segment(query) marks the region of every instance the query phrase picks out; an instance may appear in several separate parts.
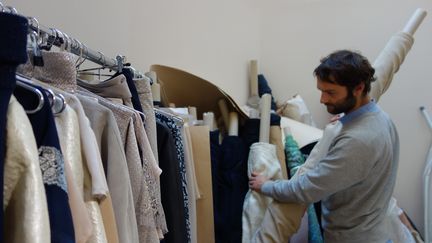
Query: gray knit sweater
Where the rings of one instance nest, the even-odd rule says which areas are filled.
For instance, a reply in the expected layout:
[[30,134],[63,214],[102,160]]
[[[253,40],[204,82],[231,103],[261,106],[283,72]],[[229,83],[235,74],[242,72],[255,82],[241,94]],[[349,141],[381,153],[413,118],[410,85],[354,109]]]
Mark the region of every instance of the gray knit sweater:
[[345,116],[341,120],[343,127],[339,135],[334,138],[327,155],[316,167],[304,174],[290,181],[284,180],[265,183],[262,188],[262,193],[277,200],[287,202],[311,203],[322,200],[322,214],[325,243],[335,242],[368,243],[376,242],[383,243],[389,239],[385,214],[394,188],[399,154],[399,141],[395,126],[388,116],[373,101]]

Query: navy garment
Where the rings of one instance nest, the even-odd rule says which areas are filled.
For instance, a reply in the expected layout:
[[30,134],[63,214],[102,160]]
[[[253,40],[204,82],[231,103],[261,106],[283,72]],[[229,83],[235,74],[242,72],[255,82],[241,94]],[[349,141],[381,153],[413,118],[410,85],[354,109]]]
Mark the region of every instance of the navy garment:
[[187,236],[188,242],[192,241],[191,240],[191,231],[189,211],[189,204],[187,187],[186,172],[184,151],[183,142],[181,132],[181,128],[180,124],[178,124],[174,118],[159,112],[156,109],[155,115],[156,121],[161,123],[165,125],[169,129],[174,140],[176,154],[179,162],[180,173],[182,190],[183,194],[183,199],[185,215]]
[[[38,149],[40,166],[46,194],[50,224],[51,238],[52,243],[75,243],[73,223],[68,200],[67,187],[66,179],[64,169],[64,162],[54,119],[47,96],[42,88],[32,85],[42,91],[45,101],[41,110],[33,114],[27,114],[32,126]],[[38,101],[37,97],[33,92],[18,86],[13,93],[17,99],[26,110],[33,109]]]
[[7,111],[10,99],[16,84],[16,80],[15,76],[16,72],[16,68],[19,64],[26,63],[27,59],[26,45],[27,41],[28,23],[27,19],[23,17],[7,13],[0,12],[0,92],[0,189],[0,208],[1,206],[0,215],[1,219],[0,224],[0,243],[3,243],[4,233],[3,189],[4,185],[4,163],[6,147],[6,137]]
[[165,217],[168,229],[168,233],[164,235],[164,239],[160,243],[188,243],[184,206],[182,186],[182,182],[180,174],[180,168],[173,137],[172,136],[168,127],[158,121],[156,124],[157,128],[157,139],[159,162],[159,166],[163,172],[160,176],[161,198],[163,208],[165,213]]
[[219,130],[210,131],[210,144],[211,166],[212,183],[213,205],[214,224],[215,236],[215,243],[222,243],[221,222],[223,222],[221,215],[219,213],[220,204],[219,205],[218,180],[218,171],[219,165],[221,158],[221,147],[219,143]]
[[117,73],[112,77],[115,77],[121,74],[123,74],[126,78],[127,84],[132,95],[132,97],[131,99],[134,109],[138,111],[143,112],[143,109],[141,105],[136,87],[133,80],[133,75],[130,69],[128,68],[124,68],[121,73]]
[[273,96],[272,93],[272,91],[268,84],[268,83],[263,74],[259,74],[258,77],[258,92],[260,97],[264,94],[268,93],[272,95],[271,97],[271,108],[272,110],[276,110],[277,109],[275,101]]
[[221,147],[221,154],[220,162],[217,169],[217,189],[218,199],[216,211],[220,220],[218,223],[219,227],[218,238],[220,243],[234,243],[241,242],[242,238],[242,216],[244,199],[248,190],[247,163],[247,155],[244,143],[240,137],[236,136],[226,136],[223,141]]

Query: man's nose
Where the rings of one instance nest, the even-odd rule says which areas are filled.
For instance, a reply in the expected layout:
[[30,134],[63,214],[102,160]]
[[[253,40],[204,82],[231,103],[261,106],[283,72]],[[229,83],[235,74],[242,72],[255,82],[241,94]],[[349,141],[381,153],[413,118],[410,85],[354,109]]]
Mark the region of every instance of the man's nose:
[[321,93],[320,102],[320,103],[324,104],[328,102],[328,97],[325,93]]

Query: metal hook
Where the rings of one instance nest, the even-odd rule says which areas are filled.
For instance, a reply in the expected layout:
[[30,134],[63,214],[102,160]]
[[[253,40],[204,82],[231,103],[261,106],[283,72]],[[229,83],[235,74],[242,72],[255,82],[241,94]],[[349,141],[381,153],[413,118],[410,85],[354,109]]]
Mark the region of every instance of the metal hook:
[[54,115],[60,114],[65,109],[67,105],[65,97],[61,94],[56,94],[54,97],[54,102],[53,111]]
[[[38,22],[37,18],[33,17],[28,17],[29,20],[32,27],[33,28],[31,29],[36,28],[37,38],[38,36],[38,43],[36,44],[40,45],[42,44],[41,31],[39,21]],[[34,26],[34,23],[36,23],[36,26]]]
[[65,50],[64,44],[65,44],[64,36],[63,32],[62,32],[59,30],[54,28],[56,35],[56,40],[58,40],[58,41],[60,45],[61,46],[59,46],[61,50]]
[[79,66],[78,63],[81,62],[82,56],[82,46],[81,41],[80,43],[77,39],[73,39],[73,40],[76,45],[76,46],[73,47],[76,49],[78,49],[79,53],[78,59],[77,59],[75,63],[77,70]]
[[65,45],[65,51],[66,49],[69,53],[71,49],[70,46],[70,38],[66,33],[62,33],[64,37]]
[[15,8],[10,6],[6,6],[7,9],[9,9],[10,13],[15,14],[15,15],[19,13],[18,12]]

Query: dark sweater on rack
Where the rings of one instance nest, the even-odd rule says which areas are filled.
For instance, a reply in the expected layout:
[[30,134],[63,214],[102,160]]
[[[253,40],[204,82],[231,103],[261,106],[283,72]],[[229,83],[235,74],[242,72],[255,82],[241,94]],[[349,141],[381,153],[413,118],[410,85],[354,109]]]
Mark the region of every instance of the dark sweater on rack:
[[[7,116],[7,112],[9,101],[16,84],[15,74],[17,65],[27,62],[27,55],[26,51],[28,22],[24,17],[6,13],[0,13],[0,95],[0,189],[1,187],[0,200],[0,208],[1,206],[0,215],[3,220],[3,190],[4,164],[6,143],[5,138]],[[4,236],[4,223],[2,219],[0,222],[0,242],[3,242]]]

